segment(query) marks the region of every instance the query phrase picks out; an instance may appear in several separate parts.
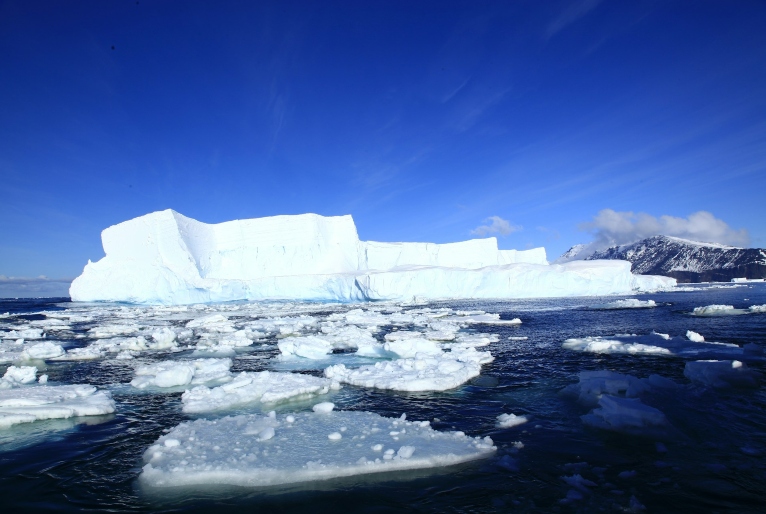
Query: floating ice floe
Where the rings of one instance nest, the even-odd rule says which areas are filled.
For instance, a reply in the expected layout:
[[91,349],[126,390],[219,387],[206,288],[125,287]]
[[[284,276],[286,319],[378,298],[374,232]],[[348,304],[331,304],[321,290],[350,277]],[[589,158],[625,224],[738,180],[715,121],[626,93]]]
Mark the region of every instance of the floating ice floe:
[[628,309],[655,308],[658,304],[653,300],[641,300],[633,298],[629,299],[623,299],[592,306],[589,308],[596,310]]
[[487,352],[479,352],[471,347],[432,354],[418,354],[413,358],[404,358],[367,365],[354,369],[349,369],[342,363],[325,368],[325,376],[338,381],[358,386],[414,392],[419,391],[442,391],[455,388],[480,374],[482,364],[492,361],[492,356]]
[[602,395],[598,402],[599,407],[594,409],[588,414],[581,416],[583,423],[592,427],[621,432],[640,434],[647,434],[658,428],[665,428],[669,425],[664,413],[657,409],[643,404],[639,398],[629,398],[607,395]]
[[264,371],[260,372],[242,372],[227,383],[217,387],[209,388],[205,386],[198,386],[182,394],[183,411],[187,413],[198,413],[229,409],[255,403],[268,405],[280,402],[304,399],[328,393],[331,389],[339,389],[338,381],[297,373],[290,373]]
[[717,316],[740,315],[766,312],[766,305],[754,305],[747,308],[736,308],[731,305],[716,305],[718,304],[699,307],[695,307],[692,312],[692,315],[704,317]]
[[742,357],[748,354],[748,350],[731,343],[706,342],[703,337],[691,331],[687,331],[687,338],[677,337],[671,337],[667,334],[653,333],[645,335],[618,335],[607,337],[600,336],[568,339],[562,344],[562,348],[570,350],[603,354],[661,355],[691,358],[722,356],[720,357]]
[[469,437],[461,432],[437,432],[426,422],[416,422],[387,418],[368,412],[331,411],[299,413],[287,415],[241,415],[211,421],[202,419],[181,424],[160,438],[144,454],[145,465],[140,476],[142,485],[154,487],[228,485],[256,487],[316,481],[365,474],[449,466],[491,456],[496,449],[490,438]]
[[586,407],[593,407],[598,404],[599,400],[603,395],[620,396],[634,398],[652,389],[668,390],[678,387],[676,383],[664,377],[657,375],[652,375],[643,379],[630,375],[604,370],[597,371],[583,371],[578,374],[579,382],[568,386],[560,391],[561,395],[574,399]]
[[515,318],[508,320],[501,320],[499,314],[485,313],[479,314],[470,314],[451,316],[445,318],[445,320],[469,324],[483,324],[506,325],[517,325],[522,324],[522,320],[519,318]]
[[586,407],[595,407],[589,413],[581,416],[583,422],[592,427],[633,434],[651,434],[664,433],[670,426],[662,412],[641,402],[638,396],[652,390],[672,390],[678,387],[677,383],[656,374],[644,379],[608,371],[590,371],[579,373],[579,383],[568,386],[560,391],[561,395],[573,398]]
[[517,426],[528,422],[528,418],[525,416],[518,416],[512,413],[508,414],[503,413],[497,417],[496,428],[509,428]]
[[136,377],[130,382],[132,386],[141,389],[149,387],[169,388],[194,384],[204,384],[212,382],[221,382],[231,380],[230,368],[233,362],[228,358],[205,358],[186,361],[182,360],[162,361],[138,367],[135,372]]
[[694,382],[714,388],[729,388],[733,387],[752,388],[758,387],[762,375],[756,371],[749,368],[743,362],[736,360],[700,360],[687,362],[684,369],[684,375]]
[[90,385],[79,384],[75,385],[49,386],[45,385],[29,385],[0,390],[0,428],[6,428],[17,424],[49,419],[68,418],[79,416],[93,416],[113,413],[116,405],[107,391],[98,391],[95,387]]

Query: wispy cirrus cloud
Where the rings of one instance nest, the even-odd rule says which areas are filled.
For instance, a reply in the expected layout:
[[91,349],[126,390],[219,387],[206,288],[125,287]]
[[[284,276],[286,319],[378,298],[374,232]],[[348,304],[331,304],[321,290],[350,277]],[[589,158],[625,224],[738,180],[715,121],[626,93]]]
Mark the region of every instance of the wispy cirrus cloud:
[[571,4],[558,15],[548,26],[546,30],[546,38],[550,38],[567,26],[575,22],[593,10],[603,0],[580,0]]

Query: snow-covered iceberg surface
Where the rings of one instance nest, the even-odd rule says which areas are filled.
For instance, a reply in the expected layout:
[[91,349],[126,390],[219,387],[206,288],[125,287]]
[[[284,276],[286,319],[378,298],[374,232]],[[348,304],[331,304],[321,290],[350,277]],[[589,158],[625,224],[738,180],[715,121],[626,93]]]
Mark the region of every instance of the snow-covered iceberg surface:
[[330,403],[316,405],[315,412],[284,415],[242,415],[210,421],[201,419],[179,425],[146,450],[144,456],[145,464],[139,480],[146,486],[159,487],[207,485],[266,486],[322,480],[340,477],[400,470],[432,468],[452,465],[492,455],[496,449],[490,437],[476,438],[467,436],[461,432],[437,432],[427,422],[411,422],[401,418],[386,418],[370,412],[333,411]]
[[236,300],[291,299],[340,301],[405,300],[413,298],[518,298],[616,294],[667,288],[675,285],[675,280],[665,277],[632,275],[628,261],[578,261],[560,265],[548,265],[543,247],[526,251],[498,250],[495,237],[447,244],[360,242],[352,216],[326,217],[310,214],[239,220],[210,225],[183,216],[169,209],[149,214],[109,227],[101,233],[106,256],[97,262],[89,262],[70,288],[70,295],[74,301],[121,301],[137,303],[181,304]]

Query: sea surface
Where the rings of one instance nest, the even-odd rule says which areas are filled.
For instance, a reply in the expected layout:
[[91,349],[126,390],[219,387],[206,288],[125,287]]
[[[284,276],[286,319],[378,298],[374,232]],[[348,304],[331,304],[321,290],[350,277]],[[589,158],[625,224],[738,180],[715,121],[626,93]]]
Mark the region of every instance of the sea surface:
[[[291,486],[255,489],[225,488],[152,489],[139,484],[143,452],[168,430],[191,418],[181,412],[180,392],[135,392],[127,385],[134,376],[131,363],[113,359],[37,364],[53,384],[88,383],[111,391],[118,408],[109,416],[29,423],[0,431],[0,504],[2,511],[219,512],[668,512],[766,512],[766,390],[763,384],[755,388],[714,389],[693,383],[683,375],[685,359],[665,356],[592,354],[561,349],[566,338],[659,332],[681,337],[690,329],[703,335],[707,341],[766,347],[766,313],[698,318],[689,314],[696,307],[722,303],[740,308],[766,304],[766,284],[750,284],[740,287],[704,284],[678,291],[634,296],[658,302],[655,308],[603,310],[589,308],[625,297],[495,301],[454,301],[400,307],[486,311],[500,314],[502,319],[521,318],[519,326],[473,325],[470,330],[497,334],[500,341],[485,347],[496,359],[482,367],[482,375],[455,389],[438,393],[408,393],[349,386],[329,395],[337,409],[370,411],[385,416],[429,421],[436,430],[460,430],[471,436],[491,436],[498,449],[493,457],[435,471],[378,474]],[[577,382],[579,371],[608,370],[640,377],[657,374],[679,383],[678,388],[642,395],[642,402],[663,411],[673,429],[663,434],[628,434],[587,427],[579,418],[591,410],[558,393],[562,388]],[[93,342],[89,331],[118,311],[125,321],[141,323],[145,311],[128,306],[71,303],[65,299],[0,300],[3,332],[49,318],[51,313],[77,312],[67,329],[54,336],[68,347],[80,347]],[[279,369],[274,336],[256,349],[238,350],[233,371]],[[301,304],[302,313],[319,317],[360,306]],[[508,429],[496,428],[496,417],[504,412],[529,417],[528,423]],[[142,362],[182,356],[157,353],[140,356]],[[762,357],[746,360],[752,370],[766,371]],[[277,407],[278,412],[311,409],[310,403]],[[569,478],[578,475],[592,484],[573,488]],[[320,377],[322,368],[308,363],[304,370]],[[178,327],[182,322],[169,315],[166,322]],[[0,376],[8,366],[0,364]]]

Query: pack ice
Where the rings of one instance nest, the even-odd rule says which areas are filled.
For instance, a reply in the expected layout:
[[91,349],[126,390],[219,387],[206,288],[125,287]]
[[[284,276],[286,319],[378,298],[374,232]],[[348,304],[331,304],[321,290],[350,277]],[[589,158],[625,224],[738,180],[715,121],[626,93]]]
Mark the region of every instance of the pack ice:
[[525,251],[498,250],[496,238],[479,239],[447,244],[417,243],[391,243],[360,241],[352,216],[326,217],[310,214],[237,220],[216,224],[204,224],[169,209],[148,214],[105,229],[101,235],[106,256],[97,262],[88,262],[83,272],[71,285],[70,295],[74,301],[116,301],[152,304],[183,304],[238,300],[289,299],[341,301],[406,300],[414,298],[521,298],[616,294],[667,288],[675,285],[675,280],[665,277],[632,275],[628,261],[577,261],[560,265],[548,265],[544,247]]
[[413,422],[400,418],[386,418],[370,412],[346,411],[333,411],[330,402],[316,405],[314,411],[279,416],[273,412],[267,416],[244,415],[183,423],[162,437],[144,453],[145,465],[140,477],[142,484],[153,487],[209,485],[266,486],[320,480],[381,472],[442,467],[469,461],[492,455],[496,448],[490,438],[469,437],[461,432],[439,432],[431,428],[428,422]]

